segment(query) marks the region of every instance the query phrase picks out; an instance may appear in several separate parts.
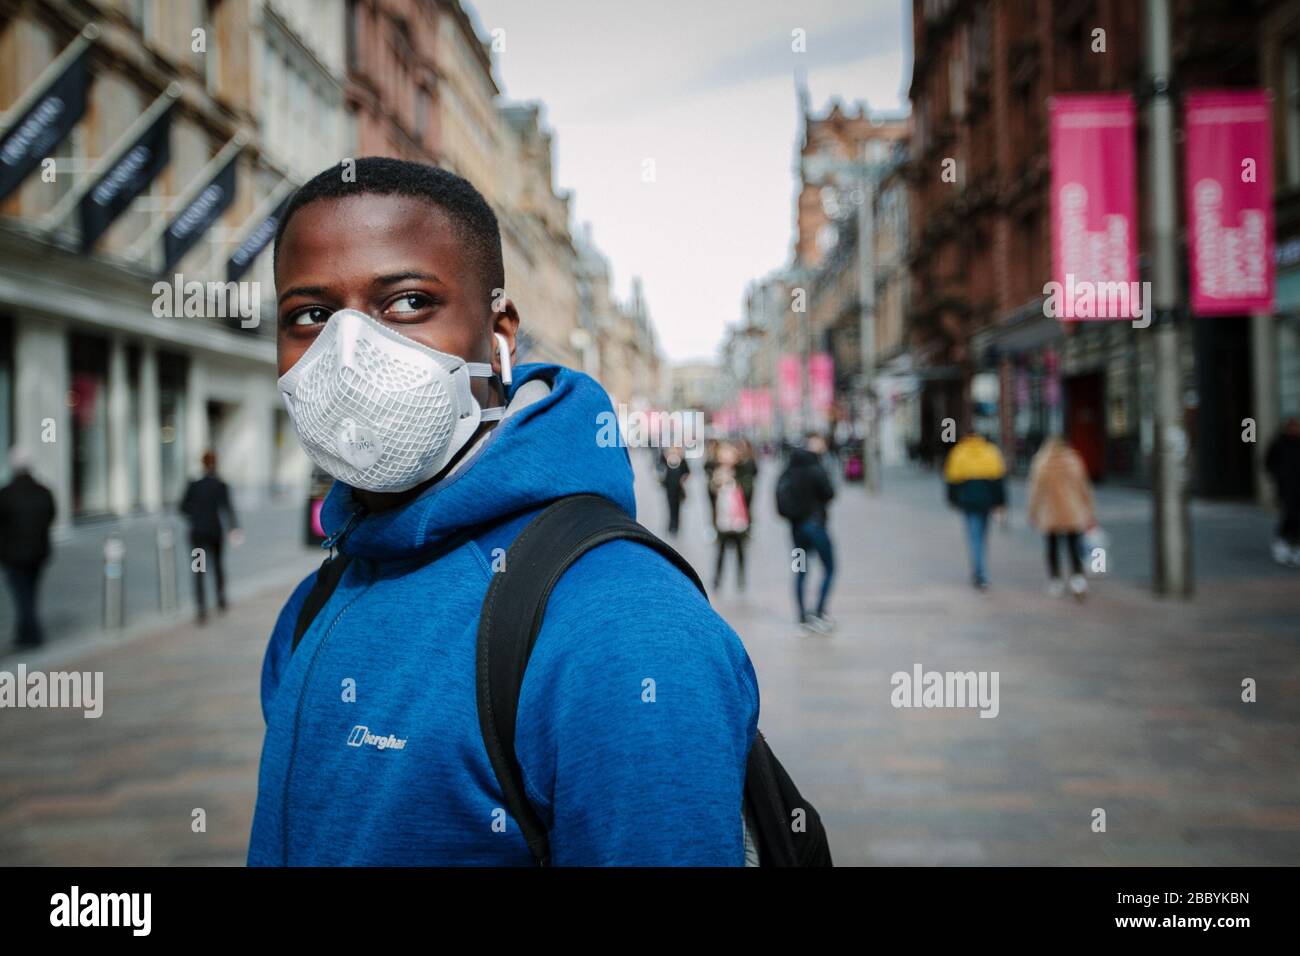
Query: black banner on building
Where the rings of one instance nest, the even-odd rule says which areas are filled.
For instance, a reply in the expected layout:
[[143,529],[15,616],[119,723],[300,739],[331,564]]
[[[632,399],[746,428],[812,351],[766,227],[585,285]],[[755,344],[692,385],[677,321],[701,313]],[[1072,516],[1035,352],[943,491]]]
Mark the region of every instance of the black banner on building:
[[235,196],[238,153],[231,157],[192,201],[178,213],[168,226],[163,238],[164,250],[163,272],[169,271],[196,243],[231,204]]
[[170,160],[170,127],[174,103],[159,115],[124,154],[103,174],[81,200],[79,206],[82,230],[81,247],[83,252],[91,249],[117,218],[152,182]]
[[247,237],[230,257],[227,263],[227,282],[238,281],[257,257],[273,239],[292,196],[291,192]]
[[88,66],[90,48],[89,44],[13,124],[0,140],[0,201],[16,190],[53,147],[57,146],[76,125],[85,113],[90,76]]

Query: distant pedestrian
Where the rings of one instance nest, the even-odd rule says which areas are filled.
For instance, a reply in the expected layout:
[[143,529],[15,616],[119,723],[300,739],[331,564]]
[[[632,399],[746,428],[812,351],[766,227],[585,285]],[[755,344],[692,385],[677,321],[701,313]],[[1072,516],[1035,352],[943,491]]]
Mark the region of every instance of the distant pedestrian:
[[1086,467],[1080,455],[1059,435],[1048,438],[1031,461],[1028,486],[1028,513],[1031,524],[1045,535],[1049,581],[1048,590],[1054,597],[1065,593],[1065,583],[1060,574],[1058,545],[1063,537],[1071,567],[1069,589],[1076,598],[1082,599],[1088,588],[1082,567],[1080,543],[1081,535],[1095,524],[1093,496]]
[[967,534],[973,585],[980,590],[987,589],[986,549],[989,514],[1002,515],[1006,504],[1005,467],[1002,455],[996,445],[971,430],[950,451],[943,466],[948,502],[962,512]]
[[675,535],[679,532],[681,503],[686,496],[686,483],[691,470],[680,448],[672,447],[662,453],[659,465],[660,482],[664,488],[669,512],[668,534]]
[[43,634],[39,619],[37,594],[40,577],[51,554],[50,529],[57,513],[52,493],[32,476],[29,457],[24,449],[16,447],[10,451],[9,460],[12,479],[0,492],[0,556],[15,605],[15,644],[20,647],[35,647],[43,642]]
[[189,484],[178,509],[189,521],[191,548],[203,549],[203,572],[195,572],[196,618],[202,624],[207,617],[204,581],[207,570],[213,571],[218,609],[224,612],[227,607],[223,555],[223,540],[228,532],[232,543],[237,545],[242,537],[226,483],[218,477],[216,469],[216,455],[209,450],[202,457],[204,475]]
[[716,491],[712,480],[718,461],[718,453],[722,442],[717,439],[708,439],[705,444],[705,450],[702,467],[705,475],[705,486],[710,508],[710,527],[713,528],[716,524]]
[[1300,419],[1290,417],[1266,450],[1265,467],[1275,483],[1281,516],[1272,550],[1275,562],[1300,568]]
[[[825,440],[818,434],[809,434],[805,447],[791,450],[788,464],[778,480],[776,491],[778,513],[790,523],[793,543],[795,548],[794,585],[798,621],[807,632],[829,633],[835,624],[827,613],[828,600],[835,569],[833,546],[827,527],[829,503],[835,495],[829,478],[821,463],[821,457],[826,451]],[[822,565],[823,573],[816,611],[810,614],[806,611],[805,592],[808,558],[815,553]]]
[[719,447],[717,462],[710,481],[715,493],[714,526],[716,533],[716,557],[714,583],[714,591],[721,588],[726,553],[729,548],[735,550],[737,569],[737,587],[739,591],[745,591],[745,552],[750,525],[750,511],[738,473],[741,457],[736,448],[728,443]]
[[759,468],[756,454],[751,442],[747,439],[741,438],[736,445],[738,457],[735,467],[736,479],[740,486],[744,498],[747,511],[752,525],[753,517],[752,501]]

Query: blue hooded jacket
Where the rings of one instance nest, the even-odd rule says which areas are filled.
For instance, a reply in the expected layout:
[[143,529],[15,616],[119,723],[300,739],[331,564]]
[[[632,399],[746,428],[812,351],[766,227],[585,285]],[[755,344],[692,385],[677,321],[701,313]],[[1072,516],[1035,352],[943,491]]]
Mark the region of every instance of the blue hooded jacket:
[[[531,865],[533,860],[514,820],[510,818],[480,735],[475,693],[475,645],[480,610],[496,559],[533,514],[553,498],[576,493],[598,493],[635,515],[631,468],[626,449],[597,441],[603,413],[613,414],[607,394],[588,376],[553,365],[518,366],[511,395],[530,378],[548,381],[551,393],[506,418],[460,469],[399,509],[358,518],[337,545],[353,558],[337,588],[291,654],[292,632],[314,574],[298,585],[275,624],[262,671],[262,708],[267,725],[248,858],[249,865]],[[741,805],[747,754],[756,733],[759,704],[756,677],[740,640],[687,578],[667,560],[642,544],[617,539],[580,557],[555,586],[525,675],[518,708],[516,748],[529,798],[547,828],[554,865],[741,865],[744,860]],[[324,504],[320,521],[328,534],[344,528],[357,507],[350,487],[336,481]]]

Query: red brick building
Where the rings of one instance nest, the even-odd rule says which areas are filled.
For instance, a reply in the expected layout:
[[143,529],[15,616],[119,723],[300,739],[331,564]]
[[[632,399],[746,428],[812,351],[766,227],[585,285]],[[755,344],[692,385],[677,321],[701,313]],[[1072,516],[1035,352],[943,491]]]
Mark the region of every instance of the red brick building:
[[435,162],[438,155],[439,133],[434,99],[437,92],[435,49],[438,25],[438,3],[433,0],[347,0],[346,9],[347,69],[346,104],[353,118],[358,156],[383,155],[424,162]]
[[[1146,279],[1147,160],[1143,108],[1143,4],[1120,0],[914,0],[913,138],[910,164],[913,298],[908,322],[913,356],[924,372],[922,439],[934,455],[942,454],[942,422],[948,418],[996,431],[1013,466],[1021,470],[1047,433],[1062,430],[1080,450],[1095,477],[1142,483],[1149,477],[1152,337],[1124,322],[1064,323],[1043,316],[1043,286],[1051,277],[1048,135],[1048,101],[1056,93],[1131,91],[1139,104],[1138,173],[1140,269]],[[1195,487],[1208,494],[1250,494],[1252,465],[1239,439],[1240,420],[1252,413],[1250,322],[1185,319],[1183,338],[1188,427],[1199,452]],[[1175,89],[1257,86],[1259,20],[1225,3],[1171,2]]]

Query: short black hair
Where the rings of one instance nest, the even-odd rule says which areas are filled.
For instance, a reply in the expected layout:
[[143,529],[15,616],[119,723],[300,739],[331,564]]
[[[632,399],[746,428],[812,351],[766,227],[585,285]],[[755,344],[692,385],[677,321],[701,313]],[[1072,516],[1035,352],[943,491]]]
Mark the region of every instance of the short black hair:
[[[482,194],[467,180],[439,167],[387,157],[363,157],[355,160],[355,171],[341,163],[330,167],[318,174],[293,193],[277,226],[273,252],[273,268],[278,259],[278,250],[288,223],[298,210],[317,200],[342,198],[362,194],[399,195],[416,198],[440,209],[447,215],[469,248],[469,257],[476,268],[487,292],[504,287],[504,271],[499,224],[496,215]],[[345,179],[344,172],[356,172]]]

